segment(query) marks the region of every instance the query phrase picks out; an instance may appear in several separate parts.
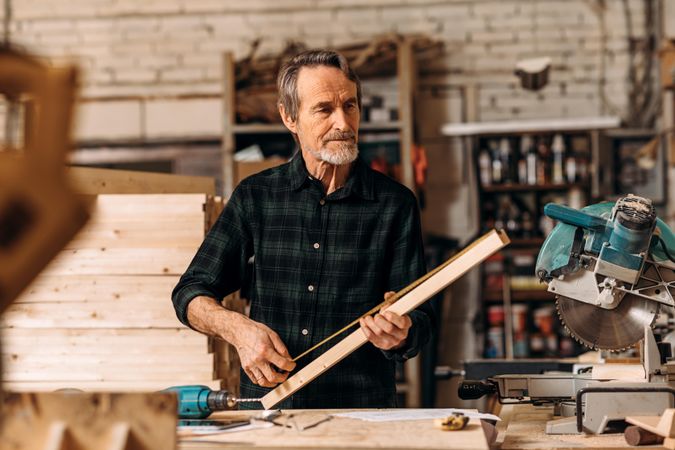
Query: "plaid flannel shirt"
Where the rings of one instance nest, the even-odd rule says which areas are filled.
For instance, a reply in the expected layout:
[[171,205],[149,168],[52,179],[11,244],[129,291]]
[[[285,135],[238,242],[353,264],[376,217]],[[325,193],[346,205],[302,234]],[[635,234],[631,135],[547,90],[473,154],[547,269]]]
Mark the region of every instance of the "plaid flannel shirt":
[[[244,280],[249,279],[250,317],[267,325],[279,334],[292,356],[297,355],[334,332],[382,301],[385,292],[399,290],[425,273],[419,214],[415,197],[406,187],[369,168],[359,157],[344,187],[326,196],[323,185],[307,172],[302,156],[299,152],[289,163],[267,170],[243,180],[236,189],[173,292],[172,298],[178,318],[187,326],[187,306],[192,299],[201,295],[219,299],[241,288]],[[395,406],[395,361],[408,359],[416,354],[432,333],[432,309],[426,304],[409,314],[413,323],[404,347],[396,351],[381,351],[369,342],[279,405],[283,408],[365,408]],[[260,398],[271,390],[253,384],[242,370],[241,375],[241,396]],[[331,341],[298,361],[297,371],[338,341]],[[253,256],[252,276],[246,276],[247,264]]]

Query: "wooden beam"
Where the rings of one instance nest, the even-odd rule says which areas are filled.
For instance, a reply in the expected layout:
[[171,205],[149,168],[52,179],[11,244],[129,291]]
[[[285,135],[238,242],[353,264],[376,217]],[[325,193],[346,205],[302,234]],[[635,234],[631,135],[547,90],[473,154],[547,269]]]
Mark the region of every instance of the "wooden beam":
[[193,193],[200,193],[215,195],[215,182],[214,178],[202,176],[191,176],[146,172],[78,167],[69,167],[67,172],[68,177],[75,191],[82,194],[96,195],[101,194],[135,194],[152,193],[156,194]]
[[129,302],[127,306],[134,302],[162,303],[170,302],[171,292],[181,278],[177,275],[108,275],[104,276],[96,275],[72,275],[66,276],[44,275],[40,276],[29,285],[15,303],[71,302],[76,303],[97,301],[102,302]]
[[189,248],[102,248],[72,249],[61,252],[47,267],[43,273],[52,276],[69,275],[179,275],[183,273],[194,256],[196,248]]
[[[49,392],[61,389],[80,389],[86,391],[109,392],[148,392],[161,390],[172,386],[185,385],[186,381],[180,377],[170,380],[144,380],[122,381],[41,381],[37,382],[21,381],[17,381],[13,382],[3,381],[3,389],[8,391],[17,392]],[[209,378],[191,383],[192,384],[206,385],[212,389],[216,390],[221,388],[221,381]]]
[[[406,314],[418,307],[438,292],[459,278],[472,268],[502,248],[510,242],[504,231],[492,231],[483,236],[445,263],[445,267],[429,278],[387,309],[401,315]],[[306,385],[367,342],[367,338],[359,328],[266,395],[262,399],[262,403],[265,409],[270,409],[274,406]]]
[[134,302],[87,302],[62,304],[57,302],[22,304],[16,304],[10,305],[0,319],[0,324],[6,327],[25,328],[146,328],[175,328],[181,325],[177,318],[171,301],[167,298],[164,303],[152,302],[143,303],[141,307],[134,308]]

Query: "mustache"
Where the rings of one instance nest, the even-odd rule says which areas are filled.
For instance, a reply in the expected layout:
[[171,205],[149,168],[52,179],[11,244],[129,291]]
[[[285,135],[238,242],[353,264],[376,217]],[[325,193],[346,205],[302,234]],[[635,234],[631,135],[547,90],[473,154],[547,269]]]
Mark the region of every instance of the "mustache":
[[356,136],[355,133],[350,131],[345,131],[347,132],[335,132],[327,136],[324,140],[324,142],[325,142],[336,140],[350,140],[354,141]]

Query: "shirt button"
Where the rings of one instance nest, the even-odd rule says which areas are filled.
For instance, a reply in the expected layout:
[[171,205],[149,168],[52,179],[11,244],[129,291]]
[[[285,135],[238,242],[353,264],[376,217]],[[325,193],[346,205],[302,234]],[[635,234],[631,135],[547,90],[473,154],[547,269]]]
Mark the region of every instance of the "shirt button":
[[325,200],[323,199],[321,199],[319,203],[321,206],[325,205]]
[[313,285],[309,285],[307,289],[308,289],[309,292],[313,292],[314,291],[314,287]]
[[301,335],[306,335],[304,336],[308,335],[308,330],[306,329],[302,329],[301,333],[303,334]]
[[314,243],[313,246],[314,249],[318,249],[320,248],[320,244],[318,243]]

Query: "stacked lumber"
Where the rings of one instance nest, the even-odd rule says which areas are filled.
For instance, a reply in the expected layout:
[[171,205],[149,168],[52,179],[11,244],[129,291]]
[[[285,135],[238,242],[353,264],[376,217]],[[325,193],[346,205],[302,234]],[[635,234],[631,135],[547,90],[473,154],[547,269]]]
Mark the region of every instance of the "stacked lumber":
[[105,391],[138,391],[157,390],[180,384],[204,384],[216,389],[221,387],[220,372],[236,386],[233,373],[238,373],[237,363],[226,346],[220,345],[229,365],[219,370],[222,357],[213,353],[214,345],[208,338],[182,325],[176,317],[171,300],[171,291],[203,240],[205,228],[205,211],[218,211],[204,194],[162,194],[116,195],[97,195],[91,220],[5,313],[0,322],[3,351],[3,382],[10,391],[41,391],[65,388]]
[[[271,123],[280,122],[277,106],[277,96],[276,77],[282,65],[298,53],[309,48],[301,42],[288,42],[280,54],[265,56],[256,55],[260,42],[254,40],[248,55],[235,64],[236,107],[237,121],[240,123],[255,122]],[[424,35],[407,35],[387,34],[376,37],[369,41],[358,42],[334,49],[346,57],[351,67],[361,79],[389,77],[397,73],[397,49],[402,41],[410,41],[416,60],[420,63],[435,59],[442,50],[442,44]]]

